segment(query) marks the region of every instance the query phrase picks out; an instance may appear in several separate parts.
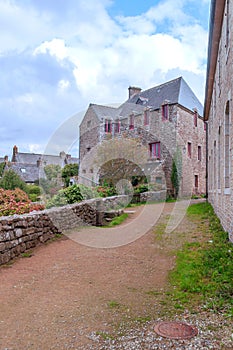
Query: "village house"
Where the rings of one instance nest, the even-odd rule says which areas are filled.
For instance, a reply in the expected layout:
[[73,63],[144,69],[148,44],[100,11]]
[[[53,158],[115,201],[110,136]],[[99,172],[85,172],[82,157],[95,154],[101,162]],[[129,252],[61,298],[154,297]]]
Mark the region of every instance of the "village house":
[[205,176],[206,166],[206,137],[205,124],[203,120],[203,107],[184,79],[181,77],[144,91],[136,87],[129,87],[129,99],[118,107],[112,107],[94,104],[90,104],[80,125],[80,135],[79,156],[80,160],[79,181],[87,185],[98,184],[104,177],[108,163],[119,163],[119,159],[125,159],[125,175],[122,171],[122,177],[130,178],[126,168],[131,164],[135,164],[135,169],[131,166],[131,178],[144,175],[150,183],[163,184],[169,193],[175,192],[171,178],[174,161],[179,177],[179,196],[189,196],[194,193],[203,194],[206,190],[206,180]]
[[212,0],[210,18],[209,44],[205,102],[204,111],[204,117],[208,124],[207,160],[208,164],[208,200],[213,206],[216,213],[219,217],[224,228],[229,234],[230,241],[233,241],[233,176],[233,145],[232,111],[233,83],[232,77],[233,75],[233,48],[232,44],[233,36],[233,2],[229,0]]
[[8,157],[4,159],[5,165],[5,170],[12,169],[15,173],[19,175],[24,182],[33,184],[41,178],[46,178],[44,170],[45,165],[58,165],[62,168],[67,164],[71,164],[78,163],[78,158],[72,157],[64,152],[62,152],[58,155],[47,155],[43,154],[27,153],[19,152],[18,147],[15,145],[13,148],[13,152],[11,162],[8,161]]

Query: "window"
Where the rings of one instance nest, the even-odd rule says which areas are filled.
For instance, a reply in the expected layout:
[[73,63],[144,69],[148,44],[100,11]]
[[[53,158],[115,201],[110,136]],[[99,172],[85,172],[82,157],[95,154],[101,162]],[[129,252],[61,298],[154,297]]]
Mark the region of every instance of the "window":
[[22,173],[26,173],[26,169],[25,168],[21,168],[20,170]]
[[90,128],[91,124],[91,120],[87,121],[87,128]]
[[112,125],[111,120],[107,120],[106,118],[105,123],[105,132],[107,133],[111,133],[112,129]]
[[130,115],[129,122],[129,129],[132,130],[134,129],[134,115],[132,115],[134,114]]
[[145,110],[144,113],[144,125],[149,125],[149,110]]
[[194,113],[194,126],[197,127],[197,122],[198,114],[196,110]]
[[115,133],[120,133],[120,129],[121,125],[120,120],[117,120],[115,123],[115,129],[114,127]]
[[228,101],[226,106],[225,115],[225,177],[225,188],[230,188],[230,123],[229,125],[230,120],[229,111],[229,101]]
[[150,157],[151,158],[156,158],[160,159],[161,155],[161,151],[160,142],[154,142],[156,143],[152,143],[149,145]]
[[191,158],[192,149],[191,144],[192,143],[188,142],[188,157]]
[[91,149],[92,148],[88,146],[87,148],[87,152],[90,152]]
[[195,189],[198,189],[198,175],[195,175],[195,180],[194,178],[195,182]]
[[168,104],[164,104],[163,106],[162,104],[162,115],[163,119],[166,119],[167,121],[169,114],[169,108]]
[[202,157],[201,146],[198,146],[198,160],[201,161]]
[[207,125],[205,121],[204,123],[204,131],[206,131],[207,127]]

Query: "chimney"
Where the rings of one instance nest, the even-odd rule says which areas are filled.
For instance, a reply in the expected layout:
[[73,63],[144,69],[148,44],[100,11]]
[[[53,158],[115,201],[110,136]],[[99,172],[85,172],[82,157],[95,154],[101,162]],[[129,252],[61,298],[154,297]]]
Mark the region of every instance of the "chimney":
[[137,87],[130,86],[128,89],[129,93],[129,99],[135,95],[135,94],[139,94],[142,90],[141,88]]
[[4,160],[5,164],[8,164],[8,157],[9,156],[5,155]]
[[41,167],[42,165],[42,160],[40,156],[39,159],[37,161],[37,167]]
[[12,162],[16,162],[17,161],[16,157],[18,153],[18,147],[15,145],[13,148]]
[[59,155],[61,159],[62,157],[63,161],[66,157],[66,153],[63,151],[61,151]]

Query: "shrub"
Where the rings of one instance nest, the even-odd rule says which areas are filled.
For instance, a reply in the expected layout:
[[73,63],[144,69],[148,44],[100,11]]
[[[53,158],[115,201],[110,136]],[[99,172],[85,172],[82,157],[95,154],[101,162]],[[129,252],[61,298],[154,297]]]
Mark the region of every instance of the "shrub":
[[38,201],[40,196],[42,193],[42,191],[40,187],[36,185],[27,185],[26,192],[27,190],[28,195],[30,200],[34,202]]
[[44,209],[43,205],[32,205],[31,202],[26,193],[19,189],[18,188],[14,190],[5,190],[0,188],[0,216],[4,216],[16,214],[21,214],[28,213],[33,210],[39,210]]
[[48,201],[46,205],[46,208],[57,207],[63,206],[68,204],[67,198],[66,197],[64,193],[64,190],[60,190],[59,192],[50,199]]
[[5,171],[3,176],[1,180],[0,181],[0,187],[6,190],[13,190],[17,188],[18,188],[26,192],[27,185],[26,184],[23,180],[21,180],[20,176],[15,173],[12,169],[8,169],[10,170]]
[[139,184],[141,185],[137,185],[134,189],[134,193],[138,194],[143,193],[148,191],[148,185],[146,184]]

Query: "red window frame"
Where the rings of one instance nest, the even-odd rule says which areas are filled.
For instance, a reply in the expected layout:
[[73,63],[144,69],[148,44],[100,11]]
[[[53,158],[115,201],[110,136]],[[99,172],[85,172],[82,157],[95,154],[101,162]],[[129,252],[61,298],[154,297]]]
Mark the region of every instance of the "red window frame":
[[168,120],[169,114],[169,105],[168,104],[164,104],[163,106],[162,104],[162,117],[164,120]]
[[134,125],[135,117],[132,113],[132,115],[130,115],[129,120],[129,129],[132,130],[134,129]]
[[161,158],[161,146],[160,142],[149,143],[149,148],[150,158],[154,158],[159,159]]
[[112,131],[112,124],[111,120],[107,119],[105,119],[105,133],[111,133]]

